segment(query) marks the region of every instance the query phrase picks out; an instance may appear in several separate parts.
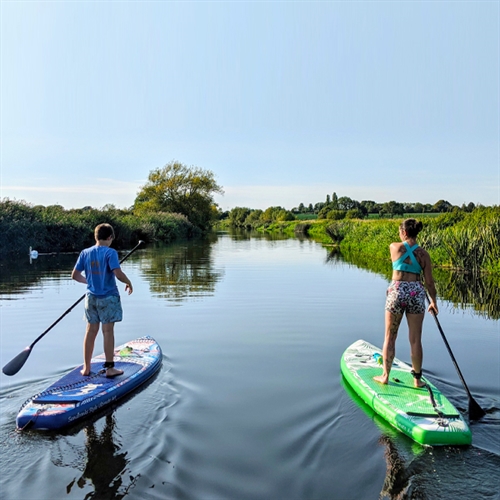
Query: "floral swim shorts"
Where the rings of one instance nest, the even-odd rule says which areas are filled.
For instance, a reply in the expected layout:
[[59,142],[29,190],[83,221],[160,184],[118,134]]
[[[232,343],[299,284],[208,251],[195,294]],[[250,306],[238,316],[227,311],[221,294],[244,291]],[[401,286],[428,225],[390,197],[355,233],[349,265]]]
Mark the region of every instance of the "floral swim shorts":
[[405,312],[411,314],[421,314],[425,312],[425,289],[420,281],[409,282],[405,281],[391,281],[391,282],[387,290],[387,296],[385,310],[395,314],[404,314]]
[[113,323],[122,321],[122,308],[120,298],[120,296],[116,295],[100,298],[88,293],[85,299],[85,317],[88,323],[94,324],[97,323]]

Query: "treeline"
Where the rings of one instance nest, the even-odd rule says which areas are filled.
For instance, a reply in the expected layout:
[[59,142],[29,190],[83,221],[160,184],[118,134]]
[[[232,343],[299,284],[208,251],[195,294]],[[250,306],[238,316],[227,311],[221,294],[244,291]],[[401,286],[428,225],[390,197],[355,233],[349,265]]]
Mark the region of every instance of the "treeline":
[[0,259],[28,254],[30,246],[41,253],[75,252],[94,244],[93,232],[96,225],[105,222],[109,223],[114,227],[116,236],[113,246],[117,249],[128,248],[135,245],[139,239],[146,242],[161,241],[167,243],[177,239],[189,238],[200,234],[201,230],[190,222],[185,215],[160,212],[144,212],[136,213],[131,209],[117,209],[112,204],[99,209],[89,207],[65,210],[61,205],[41,206],[33,206],[23,201],[14,201],[5,199],[0,202]]
[[333,192],[333,196],[327,195],[325,202],[319,202],[314,205],[310,204],[306,207],[302,202],[298,207],[287,210],[280,206],[269,207],[265,210],[236,207],[221,215],[221,219],[227,224],[237,227],[256,228],[279,222],[290,221],[298,219],[305,219],[304,215],[310,215],[312,219],[327,219],[331,220],[354,219],[364,219],[373,214],[387,218],[402,217],[406,214],[429,214],[457,212],[462,213],[469,213],[476,209],[475,203],[464,204],[460,207],[452,204],[444,200],[440,200],[434,204],[410,203],[401,203],[394,201],[382,203],[366,200],[359,202],[348,197],[339,197]]
[[474,203],[464,204],[461,206],[453,205],[447,201],[442,199],[433,204],[413,203],[404,203],[393,201],[378,203],[372,200],[368,200],[358,201],[345,196],[339,198],[334,191],[331,197],[328,193],[324,202],[320,202],[306,206],[302,203],[290,211],[294,214],[317,214],[318,218],[323,219],[364,218],[370,214],[377,214],[382,217],[401,216],[405,214],[444,213],[456,210],[460,210],[464,212],[472,212],[476,207]]

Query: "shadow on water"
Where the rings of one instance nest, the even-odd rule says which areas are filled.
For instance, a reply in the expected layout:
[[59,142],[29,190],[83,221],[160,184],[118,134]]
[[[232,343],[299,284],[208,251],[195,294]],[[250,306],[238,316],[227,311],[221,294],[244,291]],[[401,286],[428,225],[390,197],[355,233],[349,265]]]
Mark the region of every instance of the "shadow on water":
[[[465,273],[454,270],[435,268],[433,271],[439,298],[451,302],[455,307],[470,310],[489,319],[500,319],[500,283],[492,275],[471,273]],[[354,265],[358,267],[383,276],[390,282],[392,271],[390,260],[384,261],[372,259],[368,256],[355,253],[341,253],[337,246],[327,254],[326,262],[334,264],[340,262]]]
[[463,483],[467,483],[469,492],[475,492],[474,498],[492,498],[496,493],[491,490],[492,485],[491,478],[498,474],[500,463],[500,456],[471,446],[455,446],[429,447],[420,445],[396,430],[370,408],[354,391],[342,376],[341,382],[346,392],[352,400],[375,424],[381,433],[378,443],[384,447],[384,457],[386,461],[386,474],[380,495],[381,499],[400,500],[442,498],[447,499],[463,497]]

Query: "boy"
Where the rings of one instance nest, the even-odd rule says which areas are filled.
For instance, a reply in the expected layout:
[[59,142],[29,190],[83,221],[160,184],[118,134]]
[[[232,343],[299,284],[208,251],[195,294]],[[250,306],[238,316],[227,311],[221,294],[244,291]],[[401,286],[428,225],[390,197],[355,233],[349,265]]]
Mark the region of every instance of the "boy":
[[[123,374],[122,370],[114,369],[114,323],[122,320],[122,309],[115,277],[126,285],[125,290],[130,295],[133,290],[132,284],[128,277],[121,270],[117,252],[109,246],[115,237],[113,227],[108,224],[100,224],[95,229],[94,233],[96,245],[83,250],[80,254],[72,273],[72,278],[76,281],[87,285],[87,294],[85,300],[85,313],[87,324],[83,347],[84,359],[84,364],[81,372],[83,376],[89,376],[95,340],[101,323],[104,345],[106,377],[115,377]],[[81,273],[85,270],[85,276]]]

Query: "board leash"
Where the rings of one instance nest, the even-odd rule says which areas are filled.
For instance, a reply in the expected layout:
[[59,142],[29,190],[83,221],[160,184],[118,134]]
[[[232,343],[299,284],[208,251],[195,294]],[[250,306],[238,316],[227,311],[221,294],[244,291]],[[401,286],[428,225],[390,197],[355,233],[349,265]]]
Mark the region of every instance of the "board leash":
[[442,412],[438,409],[432,389],[425,379],[424,380],[424,386],[427,390],[429,393],[431,403],[434,409],[438,416],[438,418],[436,422],[439,426],[446,427],[450,424],[449,423]]

